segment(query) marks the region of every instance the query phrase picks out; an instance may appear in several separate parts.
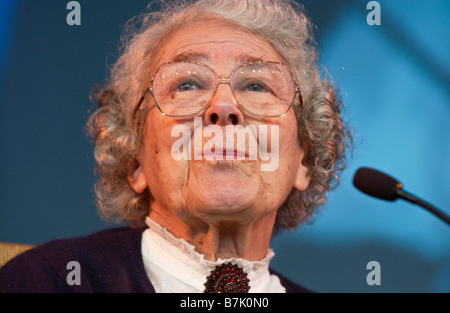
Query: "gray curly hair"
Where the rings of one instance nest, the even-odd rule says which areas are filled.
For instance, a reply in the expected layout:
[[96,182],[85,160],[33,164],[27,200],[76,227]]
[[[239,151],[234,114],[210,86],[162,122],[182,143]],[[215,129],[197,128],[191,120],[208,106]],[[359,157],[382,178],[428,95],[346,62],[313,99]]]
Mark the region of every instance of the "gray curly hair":
[[303,193],[293,189],[278,211],[274,230],[294,229],[301,223],[310,220],[314,212],[325,203],[327,192],[338,185],[340,172],[346,167],[346,151],[351,145],[351,133],[341,116],[342,104],[334,86],[327,80],[321,79],[317,62],[317,53],[310,22],[303,12],[303,7],[290,0],[198,0],[200,1],[152,2],[146,11],[128,22],[122,35],[120,56],[111,68],[109,77],[100,87],[96,87],[90,95],[99,106],[88,119],[87,128],[95,143],[94,153],[97,164],[96,170],[99,177],[95,187],[98,207],[102,216],[110,220],[123,221],[134,227],[141,227],[150,211],[149,202],[152,193],[148,190],[141,194],[135,193],[127,179],[129,172],[138,165],[137,158],[142,145],[142,126],[146,116],[145,110],[139,114],[137,119],[133,118],[133,111],[155,70],[154,57],[167,36],[178,27],[201,20],[215,19],[236,26],[264,39],[272,45],[284,59],[300,85],[304,105],[296,104],[294,110],[298,125],[298,139],[307,152],[304,162],[308,169],[311,181],[308,188]]

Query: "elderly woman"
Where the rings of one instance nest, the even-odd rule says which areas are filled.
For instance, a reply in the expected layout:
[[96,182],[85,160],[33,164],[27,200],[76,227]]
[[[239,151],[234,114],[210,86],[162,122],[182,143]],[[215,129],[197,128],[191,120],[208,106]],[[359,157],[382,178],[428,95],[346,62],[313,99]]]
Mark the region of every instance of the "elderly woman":
[[88,121],[88,128],[94,139],[99,178],[96,191],[100,211],[106,218],[127,222],[128,227],[108,229],[83,238],[59,240],[42,245],[18,257],[3,267],[0,273],[1,289],[9,291],[118,292],[301,292],[308,291],[271,270],[268,265],[274,254],[269,245],[274,234],[281,229],[293,229],[310,218],[325,201],[325,193],[337,183],[337,176],[344,167],[346,148],[349,138],[340,114],[340,105],[333,87],[319,76],[310,24],[299,6],[282,0],[201,0],[194,3],[167,5],[157,12],[144,13],[127,24],[122,53],[112,68],[109,79],[93,95],[99,106]]

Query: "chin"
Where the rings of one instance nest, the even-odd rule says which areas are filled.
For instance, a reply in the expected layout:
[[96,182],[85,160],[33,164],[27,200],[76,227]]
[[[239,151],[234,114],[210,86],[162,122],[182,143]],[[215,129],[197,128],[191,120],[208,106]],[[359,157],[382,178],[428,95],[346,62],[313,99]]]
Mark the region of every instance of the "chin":
[[258,171],[255,171],[255,164],[251,164],[239,163],[233,164],[229,161],[201,163],[194,164],[191,168],[187,186],[191,205],[206,213],[207,212],[214,214],[236,214],[246,210],[254,210],[259,207],[263,206],[264,196],[262,180]]
[[254,204],[257,198],[257,190],[255,185],[245,184],[242,183],[233,179],[228,179],[225,181],[220,182],[216,181],[211,183],[205,190],[209,190],[205,195],[211,203],[213,203],[217,206],[234,208],[232,207],[248,206]]
[[243,182],[233,177],[223,177],[220,179],[212,179],[201,186],[199,186],[194,190],[195,198],[195,202],[202,212],[216,214],[237,214],[249,209],[253,209],[258,206],[258,201],[261,201],[261,194],[259,191],[258,184],[254,182],[253,184]]

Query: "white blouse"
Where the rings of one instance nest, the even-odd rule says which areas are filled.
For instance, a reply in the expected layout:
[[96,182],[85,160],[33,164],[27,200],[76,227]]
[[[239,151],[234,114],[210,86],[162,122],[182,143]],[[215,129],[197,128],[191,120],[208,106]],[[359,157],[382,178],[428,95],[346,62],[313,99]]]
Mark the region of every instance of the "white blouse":
[[184,240],[176,237],[167,230],[149,218],[147,218],[146,223],[149,228],[144,231],[141,242],[143,259],[146,272],[157,293],[202,293],[205,288],[206,277],[220,264],[230,262],[239,266],[249,275],[247,277],[250,281],[250,293],[286,293],[285,289],[281,284],[278,276],[269,274],[269,263],[275,254],[271,248],[265,258],[260,261],[250,261],[238,258],[220,259],[214,262],[205,259],[204,255],[195,251],[195,247]]

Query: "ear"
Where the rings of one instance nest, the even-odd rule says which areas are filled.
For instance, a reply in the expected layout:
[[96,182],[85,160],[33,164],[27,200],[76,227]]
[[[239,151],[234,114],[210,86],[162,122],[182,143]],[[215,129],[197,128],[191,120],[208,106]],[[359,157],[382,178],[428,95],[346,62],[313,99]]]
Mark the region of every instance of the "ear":
[[303,191],[307,189],[309,185],[310,181],[310,175],[307,167],[305,166],[304,161],[305,154],[306,154],[303,148],[300,148],[300,164],[297,171],[293,187],[300,191]]
[[128,180],[132,188],[139,194],[143,192],[148,186],[145,174],[141,165],[139,163],[137,167],[134,170],[130,170],[128,174]]

